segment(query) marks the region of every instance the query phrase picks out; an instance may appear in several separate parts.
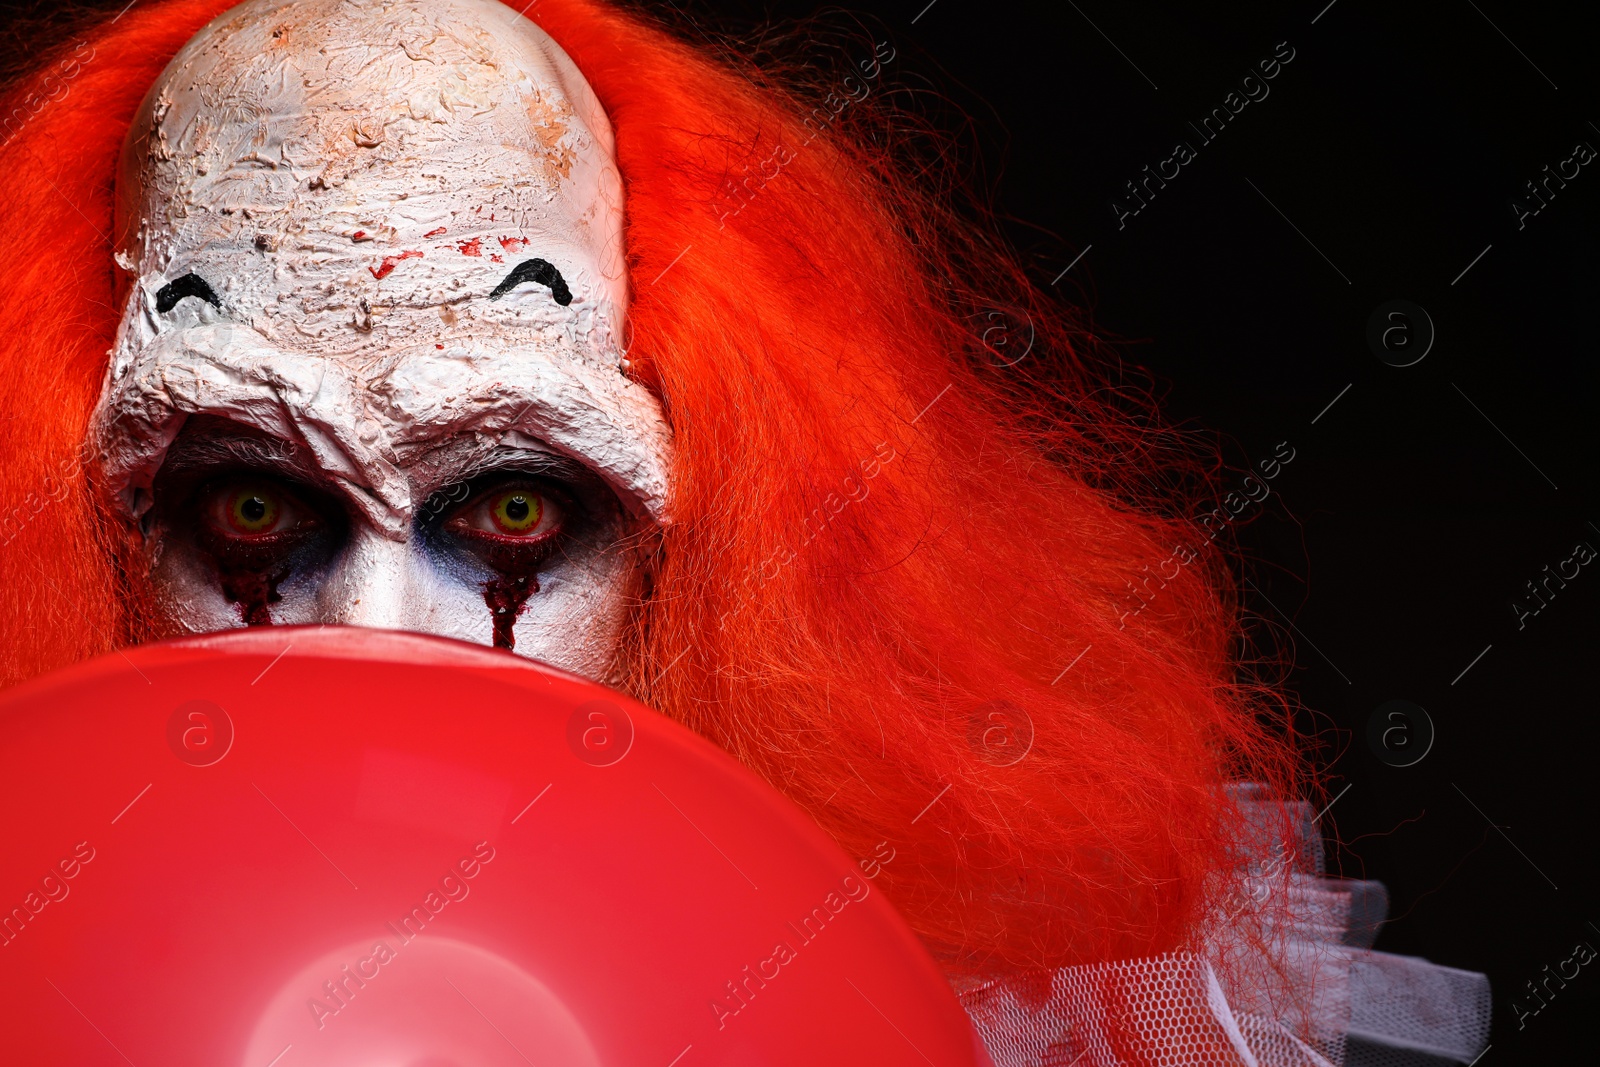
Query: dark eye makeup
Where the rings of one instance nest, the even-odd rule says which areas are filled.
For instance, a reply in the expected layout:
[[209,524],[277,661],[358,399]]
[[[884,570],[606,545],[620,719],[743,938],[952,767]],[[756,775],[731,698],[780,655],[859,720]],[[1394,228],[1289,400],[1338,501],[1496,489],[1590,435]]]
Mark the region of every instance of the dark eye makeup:
[[[247,625],[270,625],[279,587],[294,575],[318,573],[331,565],[349,539],[350,507],[331,490],[307,482],[296,463],[292,446],[269,438],[201,434],[179,436],[155,484],[156,516],[170,536],[187,537],[215,568],[219,587]],[[511,628],[525,603],[538,589],[538,572],[566,543],[589,527],[607,492],[590,473],[566,460],[552,457],[526,465],[489,469],[432,493],[417,514],[417,531],[429,551],[466,580],[481,583],[499,647],[512,648]]]
[[468,555],[493,573],[481,586],[493,628],[493,644],[498,648],[514,649],[514,623],[531,596],[539,591],[538,572],[583,525],[584,511],[576,501],[573,489],[546,476],[497,469],[431,496],[422,512],[438,516],[426,533],[435,544]]
[[218,470],[190,481],[182,503],[166,520],[178,519],[216,569],[217,580],[226,599],[236,605],[246,625],[271,625],[271,606],[281,600],[278,587],[294,573],[312,570],[330,559],[345,527],[342,513],[319,491],[249,467]]

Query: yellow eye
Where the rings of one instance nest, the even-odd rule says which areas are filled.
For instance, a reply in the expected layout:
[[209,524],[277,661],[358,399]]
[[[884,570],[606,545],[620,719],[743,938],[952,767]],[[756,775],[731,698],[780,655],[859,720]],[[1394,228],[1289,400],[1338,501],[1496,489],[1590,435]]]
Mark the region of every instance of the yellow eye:
[[445,521],[442,527],[457,536],[464,537],[482,547],[487,544],[518,552],[530,551],[537,546],[547,546],[562,533],[567,515],[567,501],[558,489],[549,489],[529,479],[506,480],[470,498]]
[[526,534],[538,528],[543,516],[543,500],[539,495],[525,489],[514,489],[496,494],[488,501],[491,518],[497,531],[509,535]]
[[278,494],[262,486],[246,486],[229,491],[223,501],[223,516],[229,528],[234,532],[247,535],[260,534],[272,531],[279,521],[283,511],[283,504]]

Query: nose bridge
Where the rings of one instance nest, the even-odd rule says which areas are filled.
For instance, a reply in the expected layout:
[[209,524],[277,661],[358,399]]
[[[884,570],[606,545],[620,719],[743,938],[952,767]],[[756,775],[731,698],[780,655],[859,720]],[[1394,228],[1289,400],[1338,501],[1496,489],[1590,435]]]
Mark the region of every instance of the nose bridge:
[[324,620],[332,623],[390,629],[406,629],[406,606],[409,601],[409,557],[414,548],[409,542],[390,539],[374,531],[358,529],[330,581],[325,584],[321,596]]

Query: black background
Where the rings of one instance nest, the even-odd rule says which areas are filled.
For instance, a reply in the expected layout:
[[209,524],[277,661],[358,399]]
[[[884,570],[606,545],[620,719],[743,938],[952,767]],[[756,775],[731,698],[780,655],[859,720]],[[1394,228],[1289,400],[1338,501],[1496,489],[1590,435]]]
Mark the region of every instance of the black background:
[[[1293,653],[1292,687],[1326,733],[1333,869],[1387,882],[1394,902],[1377,947],[1490,974],[1496,1023],[1483,1065],[1593,1060],[1588,1021],[1600,1006],[1600,962],[1589,966],[1520,1026],[1512,1002],[1533,1006],[1523,987],[1585,942],[1600,948],[1600,907],[1596,907],[1593,628],[1600,567],[1591,563],[1521,628],[1510,603],[1584,541],[1600,549],[1600,509],[1594,505],[1595,307],[1600,159],[1590,163],[1520,228],[1511,204],[1525,183],[1569,157],[1579,140],[1600,148],[1593,43],[1578,6],[1541,10],[1490,0],[1391,5],[1374,2],[998,4],[961,0],[895,0],[819,10],[815,4],[698,0],[664,12],[694,35],[742,34],[791,19],[893,42],[883,88],[945,98],[943,113],[1036,279],[1090,310],[1096,328],[1130,341],[1123,353],[1163,383],[1168,418],[1222,434],[1231,463],[1246,468],[1287,440],[1296,453],[1239,535],[1250,564],[1246,600],[1262,641],[1286,640]],[[1425,759],[1405,769],[1384,765],[1367,744],[1366,727],[1377,706],[1397,698],[1425,707],[1438,733]],[[1407,368],[1382,363],[1364,339],[1370,314],[1395,298],[1422,305],[1438,333],[1426,358]],[[1189,127],[1283,41],[1296,55],[1214,142],[1203,146]],[[1199,156],[1120,229],[1109,202],[1184,139]],[[30,53],[60,8],[28,2],[0,46],[12,63]]]
[[[1287,439],[1297,454],[1239,536],[1250,563],[1246,602],[1264,639],[1287,638],[1294,652],[1290,684],[1327,733],[1334,869],[1387,882],[1393,902],[1378,948],[1490,974],[1496,1018],[1483,1065],[1591,1060],[1600,978],[1593,964],[1520,1025],[1512,1001],[1537,1008],[1523,987],[1586,942],[1598,948],[1594,659],[1600,568],[1591,563],[1520,627],[1510,603],[1584,541],[1600,550],[1600,512],[1593,491],[1600,158],[1519,225],[1510,201],[1582,141],[1600,150],[1593,33],[1576,9],[1536,10],[1488,0],[1397,5],[1358,0],[1296,4],[999,4],[952,0],[851,4],[848,10],[719,1],[679,5],[708,34],[810,16],[827,26],[860,23],[898,48],[883,83],[948,97],[948,124],[967,126],[972,169],[992,191],[1008,237],[1046,286],[1077,259],[1058,285],[1163,383],[1168,417],[1224,434],[1231,462],[1246,467]],[[1373,309],[1397,298],[1425,307],[1438,337],[1424,360],[1402,369],[1379,361],[1364,337]],[[1392,698],[1419,703],[1436,727],[1434,747],[1413,767],[1389,767],[1367,746],[1366,723]],[[1187,128],[1285,40],[1296,56],[1210,145]],[[1183,139],[1199,154],[1120,229],[1109,202]]]

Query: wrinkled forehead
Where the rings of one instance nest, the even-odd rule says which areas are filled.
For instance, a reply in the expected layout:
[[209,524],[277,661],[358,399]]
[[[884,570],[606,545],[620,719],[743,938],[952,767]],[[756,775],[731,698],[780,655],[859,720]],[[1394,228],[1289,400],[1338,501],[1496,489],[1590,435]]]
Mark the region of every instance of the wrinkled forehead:
[[486,448],[518,433],[585,461],[617,489],[626,504],[661,520],[671,433],[656,397],[629,376],[619,341],[627,294],[621,183],[609,123],[582,74],[539,27],[495,0],[247,0],[206,26],[179,52],[149,91],[125,143],[118,179],[117,259],[133,278],[96,419],[110,484],[136,515],[149,506],[148,490],[170,444],[190,414],[211,414],[310,445],[325,473],[353,486],[357,502],[393,533],[402,529],[420,484],[396,467],[438,442],[468,434]]
[[535,25],[494,0],[403,0],[375,4],[342,0],[257,0],[233,8],[201,31],[173,60],[148,95],[126,144],[118,181],[119,261],[145,278],[221,268],[238,304],[252,304],[253,274],[276,290],[341,283],[370,290],[393,274],[384,291],[447,289],[461,270],[538,254],[622,314],[624,299],[621,196],[607,121],[587,84],[563,52]]

